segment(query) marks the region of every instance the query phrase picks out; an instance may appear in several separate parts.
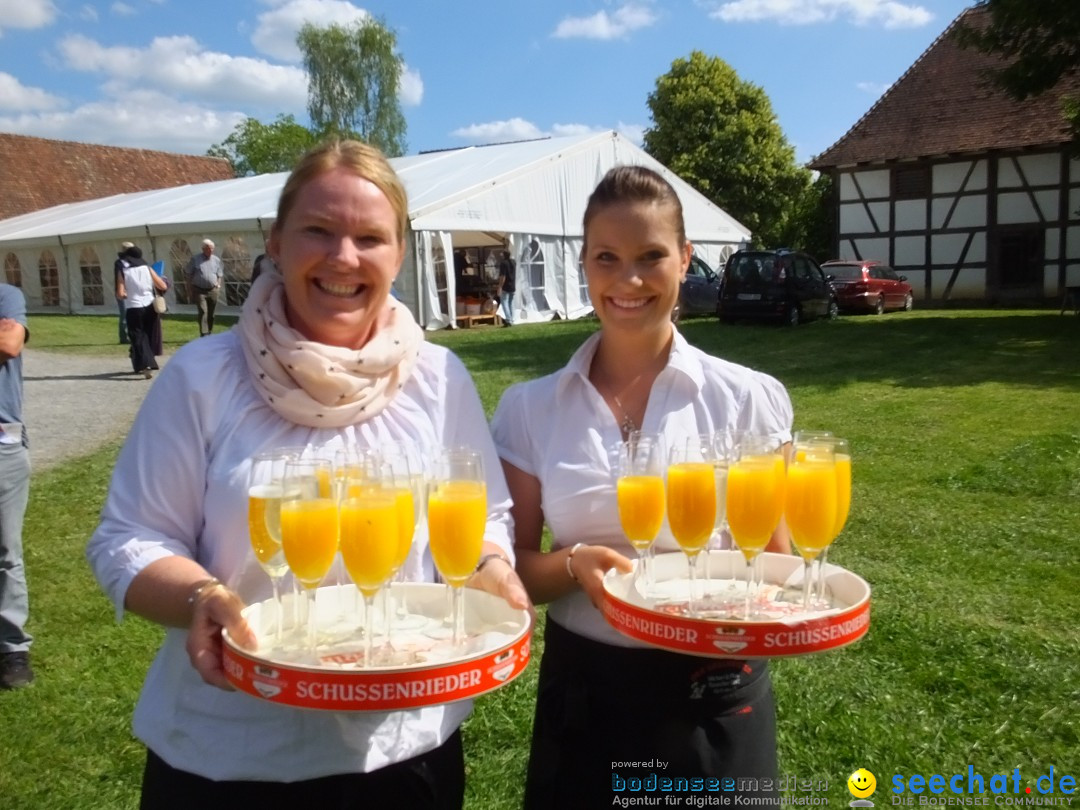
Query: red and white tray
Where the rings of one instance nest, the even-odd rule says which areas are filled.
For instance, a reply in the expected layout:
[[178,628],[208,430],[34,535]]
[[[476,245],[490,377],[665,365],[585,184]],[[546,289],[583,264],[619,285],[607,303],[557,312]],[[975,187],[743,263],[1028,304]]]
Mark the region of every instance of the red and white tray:
[[[832,565],[826,565],[826,589],[832,607],[807,613],[801,606],[804,563],[799,556],[762,553],[762,597],[755,605],[756,617],[743,621],[737,609],[708,609],[695,618],[685,614],[689,577],[687,557],[680,552],[655,556],[656,583],[646,596],[641,593],[633,573],[619,574],[613,569],[605,576],[603,612],[608,622],[624,635],[675,652],[719,658],[766,658],[804,655],[839,648],[855,642],[868,632],[870,619],[870,588],[866,581],[848,570]],[[699,570],[708,570],[712,579],[704,580],[705,606],[715,606],[744,592],[746,562],[738,550],[710,551]]]
[[[312,709],[343,711],[385,711],[415,708],[472,698],[506,685],[522,673],[529,661],[532,621],[528,611],[512,609],[504,600],[480,590],[468,589],[465,596],[466,643],[456,650],[451,649],[446,619],[449,602],[446,586],[428,583],[394,584],[393,601],[402,600],[406,608],[391,635],[392,655],[377,656],[373,667],[363,667],[363,603],[355,586],[331,586],[318,589],[316,605],[319,634],[318,662],[311,657],[304,642],[304,628],[294,623],[295,612],[291,594],[284,601],[283,643],[273,643],[277,611],[271,600],[245,607],[245,615],[261,640],[257,650],[242,649],[224,633],[223,657],[226,675],[238,689],[271,702]],[[383,617],[376,611],[373,644],[377,650],[384,644]]]

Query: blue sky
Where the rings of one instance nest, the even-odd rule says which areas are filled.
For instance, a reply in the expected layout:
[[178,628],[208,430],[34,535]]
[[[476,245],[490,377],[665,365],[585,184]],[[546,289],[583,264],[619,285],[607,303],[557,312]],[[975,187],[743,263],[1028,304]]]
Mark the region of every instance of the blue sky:
[[325,25],[375,15],[395,30],[406,67],[401,93],[409,152],[518,139],[616,129],[638,143],[651,122],[646,98],[673,62],[696,49],[729,62],[741,78],[763,87],[799,160],[804,162],[836,142],[972,0],[522,0],[368,0],[118,0],[114,3],[55,0],[0,0],[0,131],[71,140],[202,154],[248,115],[268,122],[280,113],[291,113],[306,123],[306,79],[295,44],[295,33],[306,20]]

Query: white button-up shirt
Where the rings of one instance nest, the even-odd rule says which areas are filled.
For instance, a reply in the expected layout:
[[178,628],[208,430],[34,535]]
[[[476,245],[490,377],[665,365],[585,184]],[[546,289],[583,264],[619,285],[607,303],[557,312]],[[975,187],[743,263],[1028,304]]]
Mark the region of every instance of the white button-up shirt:
[[[633,559],[636,553],[625,539],[618,516],[616,492],[617,447],[622,438],[619,424],[588,376],[600,334],[588,338],[562,370],[539,379],[513,386],[504,393],[491,424],[500,457],[540,481],[543,516],[552,532],[553,551],[578,542],[610,546]],[[701,433],[737,430],[771,435],[783,442],[790,441],[793,416],[791,403],[785,388],[771,376],[713,357],[690,345],[676,330],[668,362],[652,385],[641,431],[660,434],[667,448]],[[566,628],[591,639],[621,646],[643,646],[612,629],[579,588],[551,603],[547,616]],[[679,550],[665,522],[654,548],[658,551]]]

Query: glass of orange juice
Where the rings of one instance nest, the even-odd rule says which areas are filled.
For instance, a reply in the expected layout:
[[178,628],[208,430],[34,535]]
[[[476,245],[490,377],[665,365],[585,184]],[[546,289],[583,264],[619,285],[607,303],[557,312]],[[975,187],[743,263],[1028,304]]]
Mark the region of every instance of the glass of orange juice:
[[667,471],[666,492],[666,507],[668,522],[671,532],[688,558],[689,572],[688,612],[692,617],[698,614],[699,555],[707,546],[716,524],[716,497],[717,483],[710,437],[695,436],[675,445],[671,450]]
[[659,435],[632,432],[627,439],[619,444],[618,451],[616,490],[619,518],[625,536],[638,555],[638,565],[635,572],[635,583],[643,595],[648,595],[654,584],[652,565],[652,546],[661,529],[665,512],[665,494],[662,447]]
[[453,648],[459,649],[465,639],[464,616],[464,585],[475,570],[480,557],[487,517],[486,481],[480,453],[469,449],[455,448],[444,451],[436,463],[427,503],[430,548],[435,565],[450,588],[452,596],[451,619]]
[[819,556],[833,540],[836,521],[837,499],[837,480],[834,448],[830,443],[818,442],[797,445],[787,472],[785,495],[785,516],[792,540],[804,563],[803,606],[806,611],[811,609]]
[[784,509],[785,461],[780,449],[780,443],[772,437],[749,433],[741,439],[736,449],[736,456],[728,471],[726,501],[726,518],[734,540],[747,562],[747,582],[744,604],[744,619],[753,617],[753,607],[760,575],[759,555],[768,544],[780,521]]
[[252,457],[248,480],[248,524],[250,541],[258,563],[270,579],[275,613],[274,644],[279,646],[282,640],[283,612],[280,584],[288,569],[281,543],[280,507],[283,489],[285,464],[287,460],[297,457],[292,449],[278,449],[259,453]]
[[307,647],[311,657],[317,660],[317,629],[316,590],[331,568],[338,550],[339,526],[337,502],[332,489],[332,464],[329,460],[308,458],[304,459],[291,459],[286,462],[280,511],[282,546],[288,566],[304,591],[307,608]]
[[800,431],[795,434],[795,451],[797,455],[800,447],[804,448],[821,443],[831,446],[834,454],[836,485],[836,513],[832,537],[819,556],[819,560],[816,587],[816,601],[824,606],[828,607],[828,601],[825,596],[825,569],[829,547],[843,529],[849,516],[852,486],[852,459],[849,441],[823,431]]
[[361,477],[347,477],[339,507],[340,525],[340,552],[350,578],[362,594],[365,603],[363,637],[364,647],[364,667],[373,664],[374,608],[375,597],[392,577],[399,552],[399,511],[393,478],[386,467],[369,465]]

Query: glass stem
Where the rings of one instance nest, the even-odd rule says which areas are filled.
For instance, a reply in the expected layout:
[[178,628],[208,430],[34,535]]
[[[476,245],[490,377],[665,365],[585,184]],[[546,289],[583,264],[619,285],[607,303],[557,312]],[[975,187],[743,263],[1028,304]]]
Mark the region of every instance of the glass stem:
[[374,622],[374,594],[370,595],[364,593],[365,615],[364,640],[364,648],[363,667],[369,667],[372,665]]
[[690,554],[687,555],[689,572],[689,584],[688,613],[692,618],[696,618],[698,614],[698,600],[697,593],[699,577],[698,564],[701,554],[701,552]]
[[271,582],[275,614],[276,625],[274,635],[274,646],[280,646],[283,637],[284,607],[281,594],[281,576],[276,577],[271,577]]
[[827,605],[825,597],[825,567],[827,560],[828,546],[819,554],[818,562],[816,584],[816,594],[817,602],[823,605]]
[[452,644],[456,649],[463,643],[465,635],[464,630],[464,585],[452,587]]
[[307,612],[307,645],[313,659],[318,661],[317,642],[317,625],[316,594],[315,589],[304,587]]
[[753,589],[755,568],[754,564],[756,557],[747,558],[746,575],[746,583],[744,603],[744,620],[749,620],[751,617],[751,610],[753,598]]

